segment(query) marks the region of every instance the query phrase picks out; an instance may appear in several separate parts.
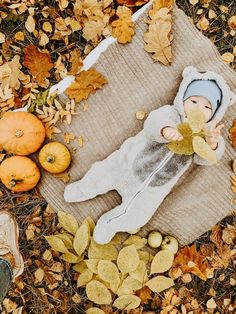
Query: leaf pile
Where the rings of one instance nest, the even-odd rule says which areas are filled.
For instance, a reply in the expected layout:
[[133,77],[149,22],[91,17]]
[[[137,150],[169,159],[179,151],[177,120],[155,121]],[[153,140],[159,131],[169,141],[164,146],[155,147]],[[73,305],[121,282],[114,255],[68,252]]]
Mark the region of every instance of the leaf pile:
[[[88,299],[99,305],[109,305],[113,302],[113,306],[119,309],[128,310],[137,308],[140,304],[142,300],[134,293],[138,290],[146,286],[153,292],[160,292],[174,285],[174,282],[172,278],[160,275],[170,269],[174,260],[174,254],[169,250],[159,251],[154,257],[147,250],[142,250],[147,243],[147,239],[134,235],[129,236],[121,246],[121,239],[119,235],[115,236],[110,243],[103,245],[97,244],[92,237],[92,233],[95,225],[92,219],[88,217],[84,220],[80,226],[72,215],[59,211],[58,215],[59,225],[64,231],[50,236],[45,236],[45,238],[54,251],[62,253],[63,254],[59,257],[69,263],[74,264],[73,269],[79,273],[77,283],[77,287],[85,287]],[[154,278],[152,274],[160,274]],[[116,297],[114,301],[114,294]]]
[[205,119],[203,111],[198,107],[194,107],[188,111],[187,116],[188,122],[181,123],[177,127],[180,133],[182,134],[183,138],[181,141],[171,141],[165,145],[172,151],[177,154],[192,155],[194,152],[211,163],[217,163],[217,161],[215,153],[210,146],[204,139],[204,133],[202,129],[205,123]]

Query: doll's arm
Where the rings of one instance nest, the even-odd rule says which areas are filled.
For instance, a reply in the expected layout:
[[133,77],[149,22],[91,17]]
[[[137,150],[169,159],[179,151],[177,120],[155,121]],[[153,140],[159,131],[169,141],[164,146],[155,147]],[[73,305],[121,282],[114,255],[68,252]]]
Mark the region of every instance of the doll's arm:
[[144,123],[143,129],[146,136],[150,140],[162,143],[167,143],[170,141],[166,139],[165,139],[161,132],[164,127],[168,126],[172,127],[176,127],[180,123],[180,119],[179,114],[173,105],[165,105],[163,106],[150,112]]
[[[217,161],[219,161],[222,157],[225,151],[225,141],[224,139],[220,134],[219,139],[218,145],[217,147],[214,151],[216,155]],[[205,159],[201,157],[195,153],[193,157],[193,162],[199,165],[214,165]]]

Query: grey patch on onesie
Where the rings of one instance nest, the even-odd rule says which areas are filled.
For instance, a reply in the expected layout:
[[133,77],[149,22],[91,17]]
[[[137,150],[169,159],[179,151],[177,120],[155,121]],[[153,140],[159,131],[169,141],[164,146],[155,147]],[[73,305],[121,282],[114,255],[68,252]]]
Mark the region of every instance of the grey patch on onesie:
[[[163,144],[165,143],[161,143],[154,141],[147,143],[143,150],[141,150],[134,160],[132,167],[134,174],[139,177],[141,181],[144,181],[148,176],[160,163],[170,150]],[[158,173],[154,175],[153,179],[149,183],[150,186],[160,186],[165,184],[178,174],[185,166],[192,157],[192,155],[182,155],[174,154],[172,157]]]

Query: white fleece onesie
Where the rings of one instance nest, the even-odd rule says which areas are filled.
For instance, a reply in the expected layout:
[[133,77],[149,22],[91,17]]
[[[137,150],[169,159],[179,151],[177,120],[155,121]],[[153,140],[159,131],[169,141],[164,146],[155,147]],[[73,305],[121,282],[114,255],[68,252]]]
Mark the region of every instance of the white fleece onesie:
[[[215,80],[222,91],[222,102],[214,117],[222,119],[228,106],[232,105],[236,99],[236,95],[232,92],[222,76],[214,72],[209,71],[205,72],[198,72],[195,67],[189,66],[183,70],[183,78],[173,104],[168,104],[150,112],[144,123],[143,130],[133,137],[128,138],[119,148],[102,161],[95,162],[81,180],[67,185],[64,193],[64,197],[67,202],[80,202],[85,201],[112,190],[117,190],[122,198],[122,203],[100,217],[95,227],[93,236],[96,242],[101,244],[108,243],[117,232],[122,231],[130,231],[143,226],[148,222],[164,199],[182,175],[188,168],[192,162],[201,165],[210,165],[210,163],[196,154],[190,156],[174,154],[164,144],[169,142],[161,135],[161,129],[165,126],[170,126],[175,127],[179,124],[186,121],[183,105],[183,99],[184,93],[188,86],[193,80],[200,79],[211,79]],[[220,135],[218,146],[215,152],[218,161],[225,152],[225,143],[223,137]],[[210,127],[211,121],[205,124]]]

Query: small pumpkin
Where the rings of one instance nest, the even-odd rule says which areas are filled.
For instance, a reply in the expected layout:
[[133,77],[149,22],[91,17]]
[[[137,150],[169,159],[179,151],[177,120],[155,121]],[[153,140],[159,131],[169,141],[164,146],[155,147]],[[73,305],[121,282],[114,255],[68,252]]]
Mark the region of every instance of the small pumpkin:
[[63,172],[64,171],[69,167],[71,160],[71,156],[69,151],[67,147],[61,143],[59,142],[51,142],[43,146],[39,153],[39,161],[43,168],[49,172],[54,174]]
[[0,121],[0,145],[9,153],[20,155],[28,155],[35,152],[40,148],[44,141],[46,133],[43,123],[36,116],[31,113],[27,112],[22,112],[10,112],[6,113]]
[[40,173],[39,169],[35,163],[30,158],[23,156],[13,156],[8,158],[7,158],[1,163],[0,168],[0,178],[2,182],[6,187],[14,192],[24,192],[30,190],[36,186],[40,178]]

